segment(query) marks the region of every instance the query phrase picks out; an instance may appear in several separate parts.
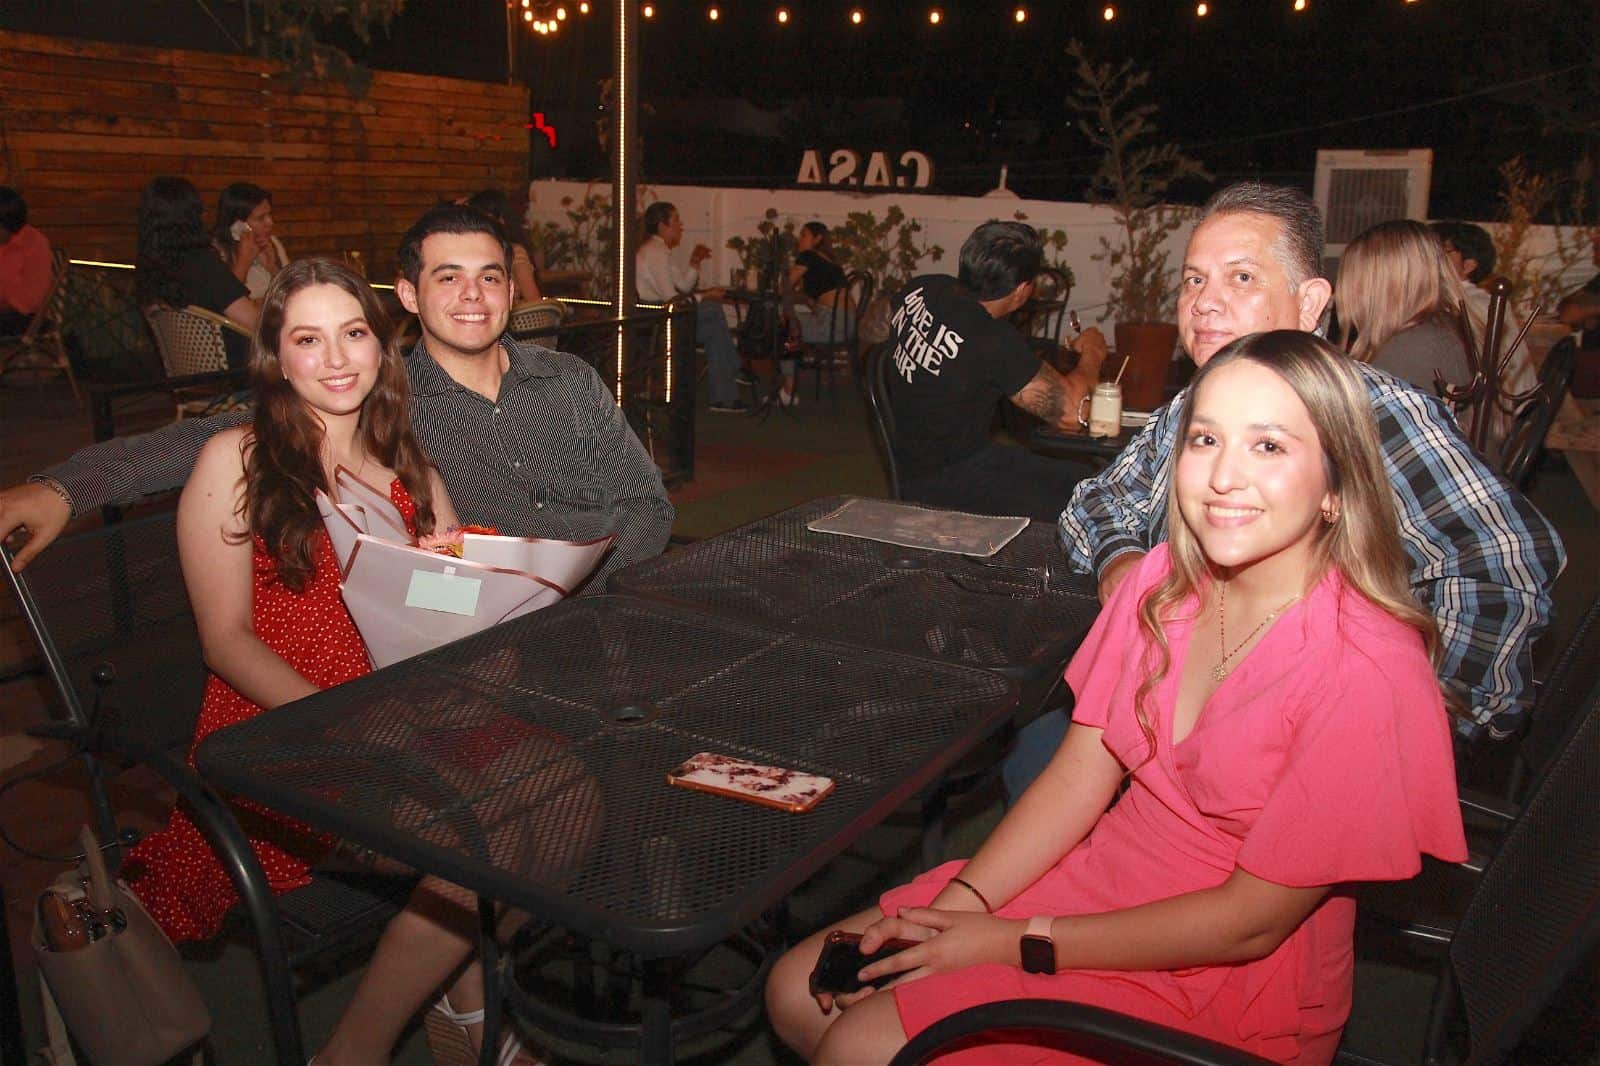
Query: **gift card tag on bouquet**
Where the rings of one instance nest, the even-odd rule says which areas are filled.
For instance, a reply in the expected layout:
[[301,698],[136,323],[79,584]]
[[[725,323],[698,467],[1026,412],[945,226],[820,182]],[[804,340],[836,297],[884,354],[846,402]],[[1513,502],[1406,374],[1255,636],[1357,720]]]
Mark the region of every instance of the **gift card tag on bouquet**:
[[481,579],[457,575],[455,566],[447,566],[441,574],[423,569],[413,570],[404,602],[406,607],[437,611],[469,617],[476,615]]
[[562,600],[563,590],[535,575],[495,568],[361,534],[353,550],[341,584],[341,594],[365,642],[374,667],[381,668]]

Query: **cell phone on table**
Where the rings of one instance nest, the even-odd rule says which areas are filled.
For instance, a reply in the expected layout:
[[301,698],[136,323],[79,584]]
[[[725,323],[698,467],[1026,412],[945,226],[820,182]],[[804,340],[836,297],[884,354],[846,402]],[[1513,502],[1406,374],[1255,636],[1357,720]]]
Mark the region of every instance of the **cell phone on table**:
[[881,988],[901,975],[897,974],[884,975],[870,982],[860,981],[858,974],[861,969],[915,945],[915,941],[900,939],[887,940],[879,950],[869,955],[862,955],[859,945],[863,935],[836,929],[827,936],[809,980],[810,992],[815,995],[825,992],[836,995],[858,992],[869,984],[874,988]]
[[701,752],[667,773],[668,784],[739,799],[796,813],[812,810],[834,787],[834,780],[824,776],[755,763],[712,752]]

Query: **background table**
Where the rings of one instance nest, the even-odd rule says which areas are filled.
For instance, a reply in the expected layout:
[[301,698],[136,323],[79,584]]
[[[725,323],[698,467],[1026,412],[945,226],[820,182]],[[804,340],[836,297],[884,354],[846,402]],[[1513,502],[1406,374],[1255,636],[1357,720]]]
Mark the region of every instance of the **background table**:
[[1059,458],[1090,458],[1107,462],[1116,457],[1133,439],[1140,427],[1123,426],[1118,435],[1107,437],[1093,437],[1086,432],[1071,432],[1040,425],[1029,430],[1027,444],[1030,449],[1041,454]]
[[[207,738],[196,755],[202,774],[222,788],[529,913],[649,959],[682,955],[715,945],[754,920],[855,839],[924,786],[1013,713],[1017,687],[994,673],[827,641],[670,605],[609,596],[572,600],[283,707]],[[706,750],[833,777],[837,788],[810,813],[793,814],[667,785],[667,771]],[[645,1062],[671,1058],[665,1006],[646,1004],[642,1052]]]
[[1051,685],[1100,611],[1093,580],[1068,571],[1053,524],[1034,521],[994,557],[986,560],[809,531],[806,524],[843,506],[850,496],[818,499],[613,574],[608,587],[615,592],[702,607],[794,631],[838,639],[851,645],[917,656],[932,661],[980,666],[1027,684],[1043,680]]

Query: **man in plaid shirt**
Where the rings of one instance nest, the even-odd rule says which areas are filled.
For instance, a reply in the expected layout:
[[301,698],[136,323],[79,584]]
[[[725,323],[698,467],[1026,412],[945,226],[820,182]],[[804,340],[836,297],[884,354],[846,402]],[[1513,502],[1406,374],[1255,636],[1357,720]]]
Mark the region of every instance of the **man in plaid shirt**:
[[[1471,713],[1457,722],[1463,736],[1506,736],[1520,729],[1531,701],[1531,644],[1550,619],[1552,585],[1566,563],[1556,530],[1523,496],[1488,469],[1463,438],[1444,403],[1364,363],[1358,368],[1369,388],[1417,599],[1433,613],[1441,638],[1440,681]],[[1199,366],[1238,337],[1273,329],[1316,329],[1332,297],[1331,285],[1319,275],[1324,231],[1315,205],[1299,190],[1243,182],[1222,190],[1207,203],[1186,250],[1178,306],[1179,330],[1185,349]],[[1186,396],[1182,393],[1155,414],[1105,472],[1079,483],[1059,521],[1061,541],[1073,568],[1098,575],[1102,603],[1139,558],[1167,536],[1166,506],[1176,434]],[[1045,716],[1026,730],[1005,770],[1008,789],[1014,797],[1043,767],[1067,727],[1064,712]]]

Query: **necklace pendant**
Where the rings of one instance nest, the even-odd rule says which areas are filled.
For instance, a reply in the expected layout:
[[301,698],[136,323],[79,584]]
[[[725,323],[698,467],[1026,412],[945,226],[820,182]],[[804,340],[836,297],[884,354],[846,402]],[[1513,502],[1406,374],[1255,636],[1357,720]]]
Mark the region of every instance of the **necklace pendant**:
[[1214,682],[1220,683],[1227,677],[1230,671],[1225,664],[1219,664],[1211,669],[1211,676]]

